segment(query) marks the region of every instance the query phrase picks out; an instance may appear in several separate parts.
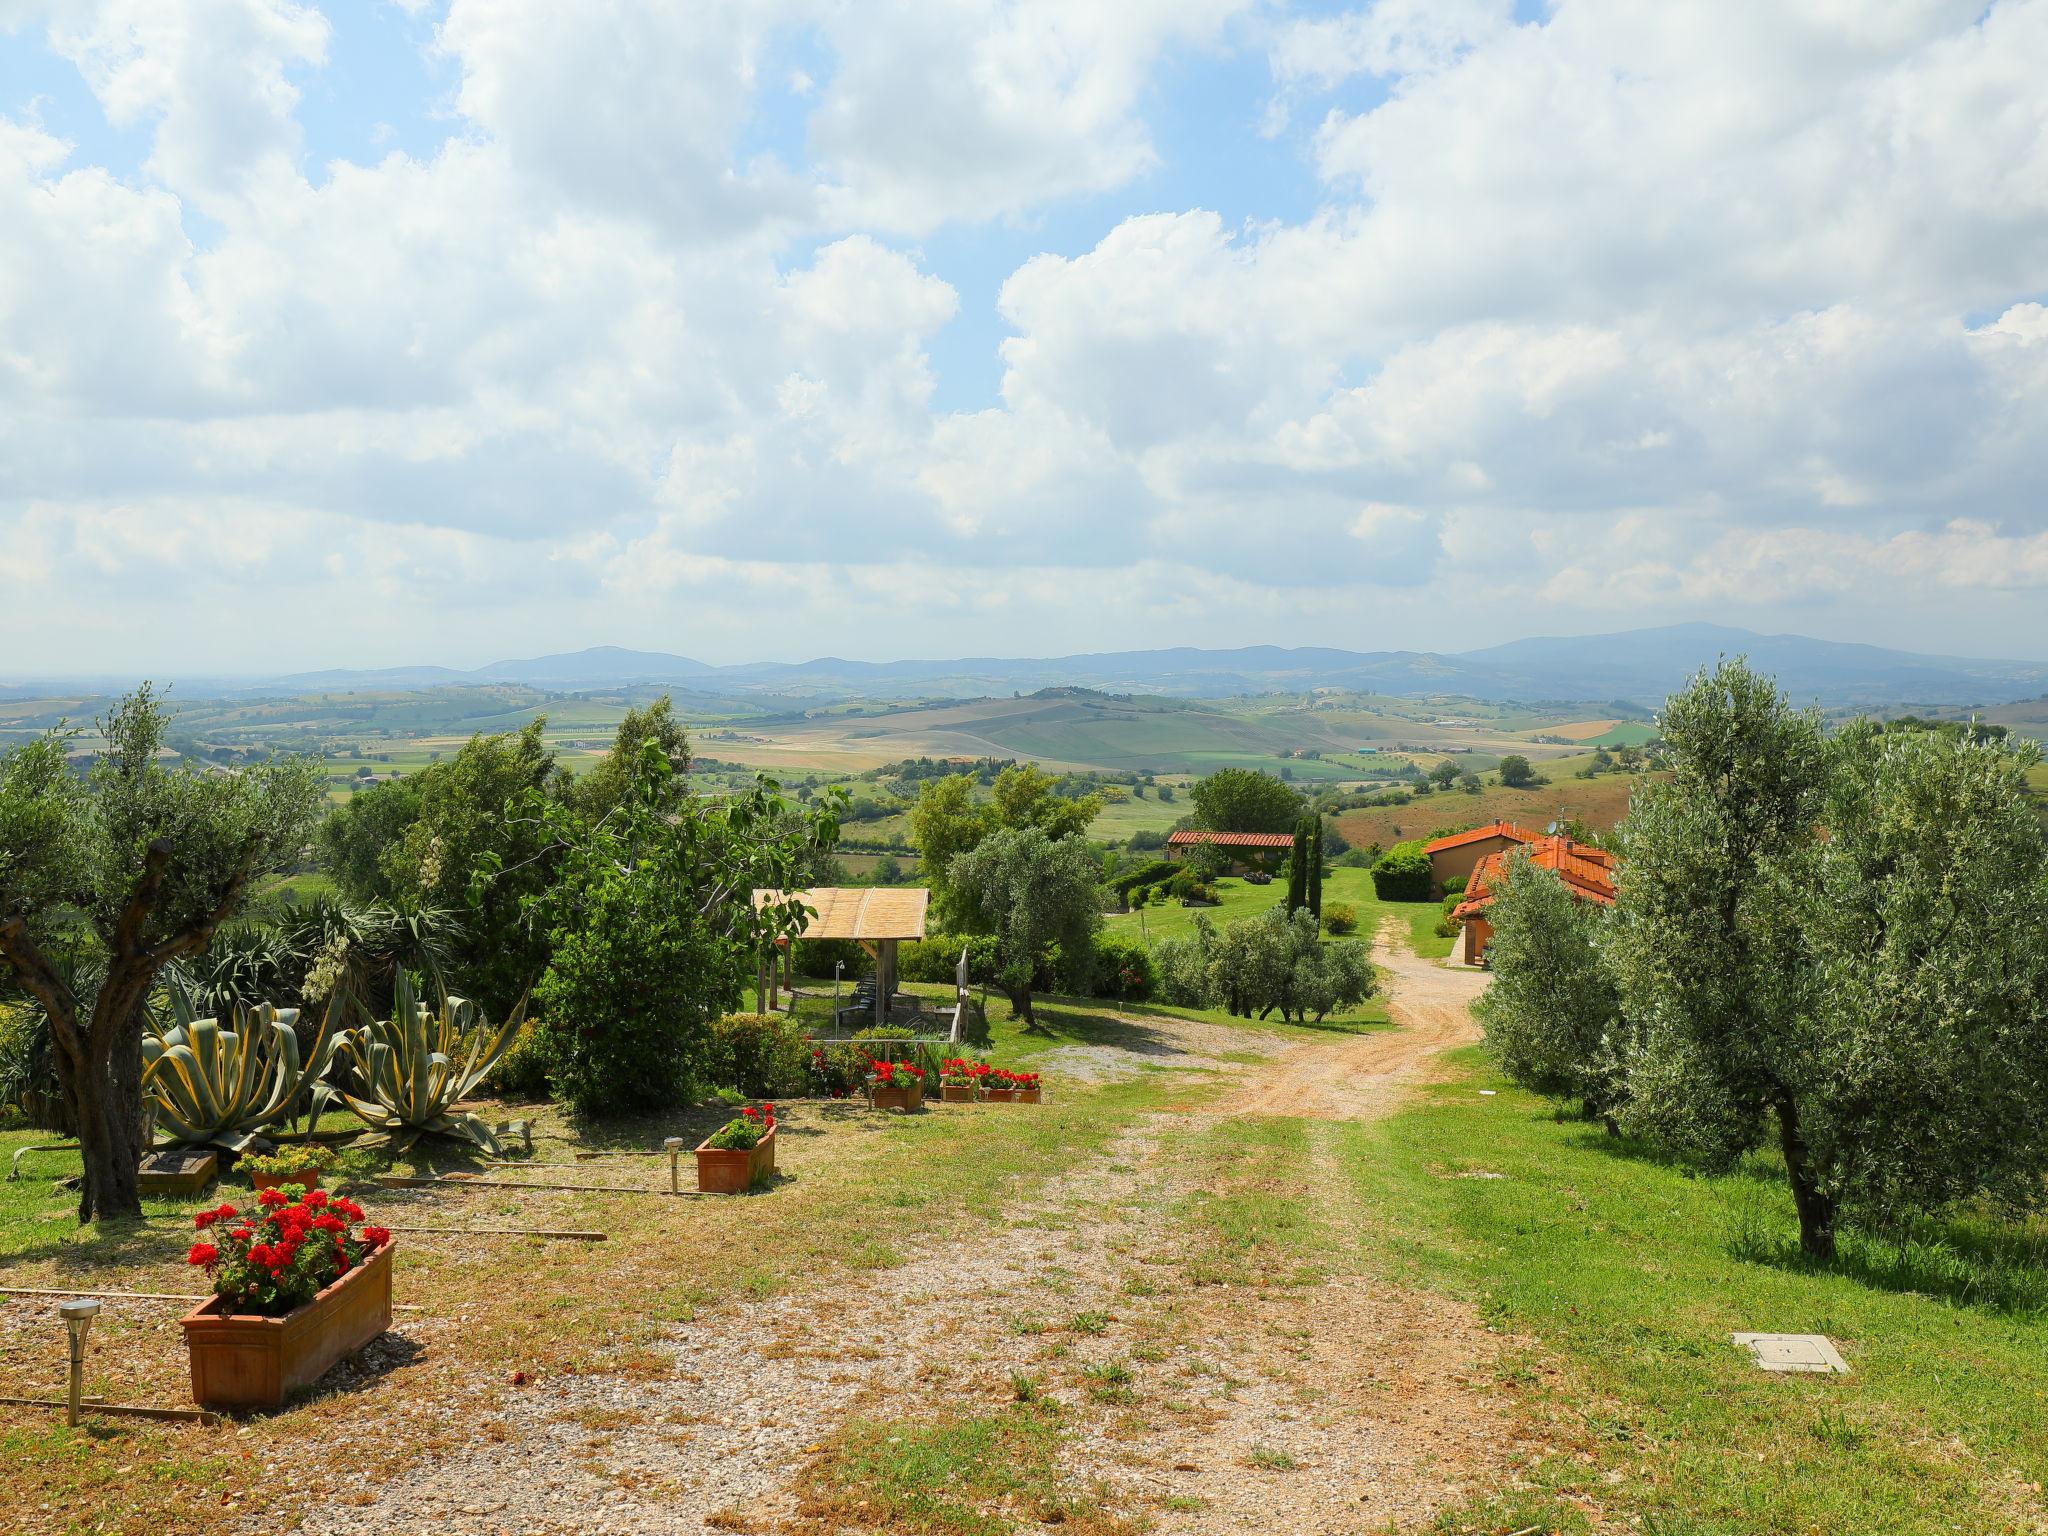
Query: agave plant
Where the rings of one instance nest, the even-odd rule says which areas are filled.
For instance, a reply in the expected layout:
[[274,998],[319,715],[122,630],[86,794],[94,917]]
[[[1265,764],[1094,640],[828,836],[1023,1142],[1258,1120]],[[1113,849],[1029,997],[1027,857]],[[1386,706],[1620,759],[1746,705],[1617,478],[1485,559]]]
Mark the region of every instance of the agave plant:
[[389,1132],[401,1152],[421,1135],[436,1134],[469,1140],[495,1156],[503,1150],[494,1131],[473,1115],[453,1113],[452,1106],[475,1090],[513,1043],[524,1017],[523,1001],[501,1025],[491,1026],[474,1003],[444,994],[438,1012],[419,999],[409,977],[401,970],[395,980],[392,1016],[365,1024],[348,1034],[343,1044],[354,1070],[357,1090],[342,1093],[347,1105],[371,1127]]
[[337,1029],[337,1013],[330,1008],[318,1037],[303,1061],[296,1029],[298,1010],[262,1006],[236,1009],[229,1029],[213,1017],[196,1017],[192,998],[181,986],[170,991],[171,1026],[147,1031],[143,1043],[143,1087],[157,1102],[157,1123],[176,1143],[218,1146],[238,1152],[246,1150],[261,1130],[286,1116],[302,1092],[310,1087],[310,1115],[316,1120],[336,1091],[322,1081],[344,1031]]

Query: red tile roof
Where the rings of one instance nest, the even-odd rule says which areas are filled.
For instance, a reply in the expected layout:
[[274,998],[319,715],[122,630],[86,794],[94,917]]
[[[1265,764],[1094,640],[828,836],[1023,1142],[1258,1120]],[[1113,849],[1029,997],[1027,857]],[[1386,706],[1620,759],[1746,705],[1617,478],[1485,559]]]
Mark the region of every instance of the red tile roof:
[[1424,845],[1424,853],[1431,854],[1493,837],[1504,837],[1523,844],[1534,843],[1541,835],[1512,822],[1503,820],[1486,826],[1438,838]]
[[1576,843],[1566,835],[1554,835],[1534,839],[1526,847],[1495,852],[1482,859],[1468,879],[1465,901],[1454,909],[1453,916],[1463,919],[1480,913],[1490,906],[1504,877],[1508,857],[1525,856],[1533,866],[1554,870],[1574,895],[1607,907],[1615,904],[1612,853]]
[[1291,848],[1294,840],[1291,833],[1260,833],[1222,832],[1202,830],[1184,830],[1173,832],[1167,839],[1168,846],[1184,846],[1200,844],[1234,847],[1250,847],[1276,849]]

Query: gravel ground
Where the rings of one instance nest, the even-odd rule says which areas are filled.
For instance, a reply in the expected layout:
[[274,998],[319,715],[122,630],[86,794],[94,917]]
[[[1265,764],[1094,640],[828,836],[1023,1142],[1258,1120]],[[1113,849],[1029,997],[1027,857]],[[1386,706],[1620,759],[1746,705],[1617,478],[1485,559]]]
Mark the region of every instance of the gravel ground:
[[[1194,1187],[1176,1142],[1225,1110],[1329,1118],[1384,1112],[1439,1051],[1472,1035],[1463,1005],[1477,981],[1384,948],[1378,958],[1395,972],[1395,1032],[1273,1048],[1274,1069],[1254,1075],[1245,1101],[1192,1115],[1149,1116],[1088,1172],[1057,1184],[1021,1221],[915,1255],[906,1264],[712,1312],[670,1330],[652,1359],[621,1373],[547,1377],[402,1476],[322,1509],[301,1528],[313,1536],[406,1536],[417,1532],[674,1533],[823,1530],[802,1509],[801,1476],[835,1429],[857,1417],[917,1419],[952,1410],[993,1411],[1012,1398],[1011,1372],[1034,1372],[1068,1411],[1064,1469],[1077,1486],[1100,1485],[1118,1513],[1146,1515],[1157,1532],[1414,1530],[1473,1484],[1509,1478],[1522,1433],[1487,1384],[1505,1342],[1457,1303],[1344,1278],[1297,1286],[1192,1285],[1186,1265],[1203,1257],[1171,1212]],[[1147,1019],[1157,1044],[1140,1055],[1084,1046],[1049,1053],[1047,1072],[1071,1079],[1132,1072],[1140,1062],[1207,1066],[1220,1052],[1259,1049],[1262,1038],[1210,1025]],[[1132,1373],[1120,1403],[1095,1400],[1080,1372],[1116,1360]],[[1340,1208],[1346,1187],[1330,1155],[1319,1152],[1317,1176]],[[1035,1318],[1045,1331],[1017,1336],[1016,1320]],[[990,1351],[990,1335],[1012,1337],[1014,1346]]]

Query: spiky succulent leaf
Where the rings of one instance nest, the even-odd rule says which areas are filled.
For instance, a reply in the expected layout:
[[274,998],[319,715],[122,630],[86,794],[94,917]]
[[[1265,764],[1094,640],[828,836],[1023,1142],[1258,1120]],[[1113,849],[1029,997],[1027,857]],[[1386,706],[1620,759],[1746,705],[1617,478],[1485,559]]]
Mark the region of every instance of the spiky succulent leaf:
[[267,1005],[235,1011],[232,1028],[223,1028],[216,1018],[195,1018],[190,1000],[182,991],[173,990],[171,1027],[146,1032],[143,1044],[143,1087],[157,1102],[157,1122],[176,1144],[215,1145],[238,1152],[246,1150],[262,1130],[284,1118],[305,1087],[313,1084],[315,1118],[332,1091],[319,1081],[328,1069],[342,1033],[331,1009],[309,1057],[302,1062],[296,1028],[298,1011]]
[[392,1134],[432,1134],[470,1141],[494,1155],[503,1149],[494,1133],[473,1115],[453,1113],[452,1107],[476,1088],[513,1043],[525,1015],[523,1002],[502,1024],[492,1027],[471,1001],[444,995],[437,1011],[421,1001],[402,972],[395,986],[391,1017],[368,1023],[350,1035],[346,1044],[360,1090],[342,1094],[347,1105],[369,1125]]

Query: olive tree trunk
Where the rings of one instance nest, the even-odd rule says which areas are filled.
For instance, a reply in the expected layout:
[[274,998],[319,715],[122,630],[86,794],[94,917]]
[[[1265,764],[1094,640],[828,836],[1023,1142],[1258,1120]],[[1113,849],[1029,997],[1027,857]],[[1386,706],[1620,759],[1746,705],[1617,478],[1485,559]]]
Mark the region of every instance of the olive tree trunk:
[[144,1146],[141,1042],[148,997],[159,971],[175,957],[205,951],[219,922],[234,910],[254,869],[254,850],[230,882],[221,903],[199,923],[152,944],[143,942],[148,922],[160,900],[171,846],[161,838],[148,846],[142,872],[105,940],[109,951],[106,976],[82,1023],[80,999],[19,918],[0,922],[0,954],[45,1012],[52,1034],[57,1075],[77,1126],[83,1166],[78,1220],[140,1219],[138,1172]]

